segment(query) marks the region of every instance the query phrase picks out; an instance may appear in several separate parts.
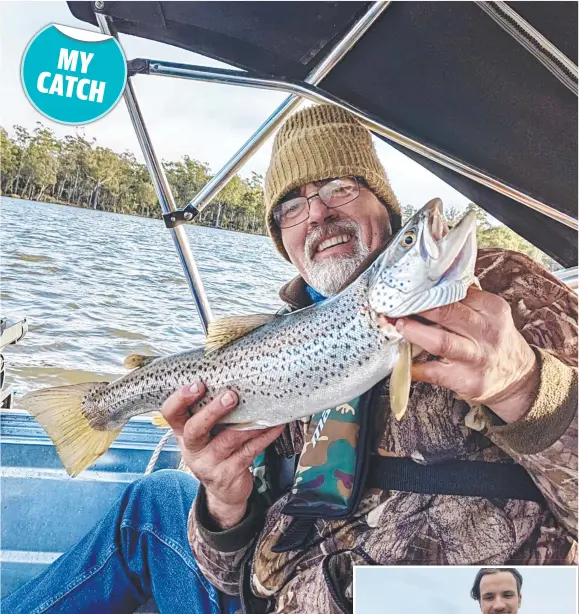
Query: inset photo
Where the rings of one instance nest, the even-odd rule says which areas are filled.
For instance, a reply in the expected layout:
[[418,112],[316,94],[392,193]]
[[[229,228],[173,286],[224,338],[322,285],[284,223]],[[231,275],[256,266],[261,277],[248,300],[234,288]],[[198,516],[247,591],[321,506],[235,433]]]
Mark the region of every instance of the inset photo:
[[406,611],[415,614],[543,614],[548,613],[577,614],[577,567],[423,567],[371,567],[354,567],[354,614],[399,614]]

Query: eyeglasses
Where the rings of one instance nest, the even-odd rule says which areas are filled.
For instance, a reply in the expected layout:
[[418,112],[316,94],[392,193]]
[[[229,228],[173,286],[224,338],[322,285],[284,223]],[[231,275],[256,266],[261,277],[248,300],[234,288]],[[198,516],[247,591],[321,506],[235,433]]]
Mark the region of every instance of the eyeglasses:
[[297,225],[307,220],[310,212],[310,201],[317,197],[329,208],[337,208],[345,205],[356,199],[360,193],[360,188],[358,180],[354,177],[341,177],[327,182],[319,189],[318,193],[312,195],[308,197],[302,196],[289,199],[278,203],[274,209],[273,214],[273,218],[280,228],[289,228]]

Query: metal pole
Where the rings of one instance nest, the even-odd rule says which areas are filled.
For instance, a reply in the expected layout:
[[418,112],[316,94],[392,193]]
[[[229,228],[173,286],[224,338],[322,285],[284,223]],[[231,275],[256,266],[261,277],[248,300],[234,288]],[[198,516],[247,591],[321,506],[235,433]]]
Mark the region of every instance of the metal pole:
[[[143,119],[131,81],[129,76],[123,96],[130,116],[160,203],[164,213],[174,212],[177,208],[168,182],[164,170],[157,157]],[[204,332],[207,333],[209,323],[213,318],[211,308],[183,226],[170,229],[178,255],[184,270],[187,282],[191,290]],[[104,14],[95,13],[97,21],[102,32],[117,38],[117,34],[112,23]]]
[[[285,100],[234,155],[198,193],[188,204],[189,210],[197,210],[194,215],[201,212],[225,186],[228,182],[261,145],[281,124],[284,120],[303,100],[300,96],[291,95]],[[306,82],[317,86],[355,44],[385,10],[391,4],[391,0],[373,3],[368,10],[337,45],[333,48],[329,54],[306,78]]]
[[[246,143],[204,187],[190,203],[199,212],[208,205],[246,161],[301,101],[301,97],[289,96]],[[162,167],[155,153],[139,107],[130,77],[127,82],[124,98],[164,214],[168,214],[177,210],[171,190]],[[313,83],[318,84],[344,56],[390,4],[391,0],[374,2],[363,16],[331,51],[327,57],[307,77]],[[207,332],[208,324],[213,318],[210,306],[184,230],[180,225],[170,230],[198,311],[204,331]],[[118,38],[114,25],[108,17],[95,11],[96,19],[102,32]],[[96,1],[95,8],[100,9],[105,5]]]
[[400,133],[382,124],[380,119],[367,114],[338,98],[316,87],[300,82],[251,75],[246,72],[202,67],[151,60],[144,60],[150,63],[150,74],[175,77],[231,85],[237,85],[256,88],[290,92],[318,103],[332,103],[352,113],[370,130],[392,141],[476,182],[504,195],[565,225],[577,230],[578,224],[576,219],[504,183],[485,174],[466,164]]

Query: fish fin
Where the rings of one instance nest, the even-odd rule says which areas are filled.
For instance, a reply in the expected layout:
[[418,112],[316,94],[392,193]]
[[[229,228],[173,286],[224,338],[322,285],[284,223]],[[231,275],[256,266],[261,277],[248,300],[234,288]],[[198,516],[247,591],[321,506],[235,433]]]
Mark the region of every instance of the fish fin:
[[135,369],[143,367],[160,357],[156,355],[152,355],[147,356],[138,354],[131,354],[125,358],[123,366],[128,369]]
[[269,428],[268,425],[257,423],[259,422],[249,421],[251,422],[239,423],[234,423],[223,425],[228,428],[239,431],[243,431],[263,429]]
[[277,316],[270,314],[255,314],[247,316],[236,316],[221,318],[209,323],[207,336],[205,344],[205,351],[207,353],[220,348],[244,336],[254,330],[266,324]]
[[17,404],[25,409],[35,417],[55,444],[57,452],[68,474],[73,478],[105,453],[122,429],[100,431],[92,427],[88,419],[82,412],[82,404],[87,395],[104,390],[109,384],[105,382],[91,382],[44,389],[29,393],[17,400]]
[[393,414],[398,421],[402,419],[406,411],[408,403],[411,383],[412,351],[410,343],[405,341],[401,343],[398,358],[393,368],[390,380],[390,403]]
[[158,413],[157,413],[153,416],[152,420],[152,424],[160,428],[171,428],[170,424],[167,421],[159,411]]

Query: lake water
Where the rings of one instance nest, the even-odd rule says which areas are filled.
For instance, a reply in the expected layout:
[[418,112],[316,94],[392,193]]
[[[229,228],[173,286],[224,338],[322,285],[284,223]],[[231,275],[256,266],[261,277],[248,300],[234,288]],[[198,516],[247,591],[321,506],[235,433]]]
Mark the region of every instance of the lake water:
[[[17,396],[40,387],[109,379],[127,372],[122,366],[124,358],[131,353],[168,354],[202,345],[204,336],[170,233],[161,221],[4,197],[1,201],[1,315],[12,321],[27,317],[30,330],[20,344],[3,349],[8,381],[13,384]],[[276,293],[281,285],[295,274],[295,270],[278,255],[268,238],[203,227],[187,226],[186,231],[215,316],[276,311],[282,304]]]

